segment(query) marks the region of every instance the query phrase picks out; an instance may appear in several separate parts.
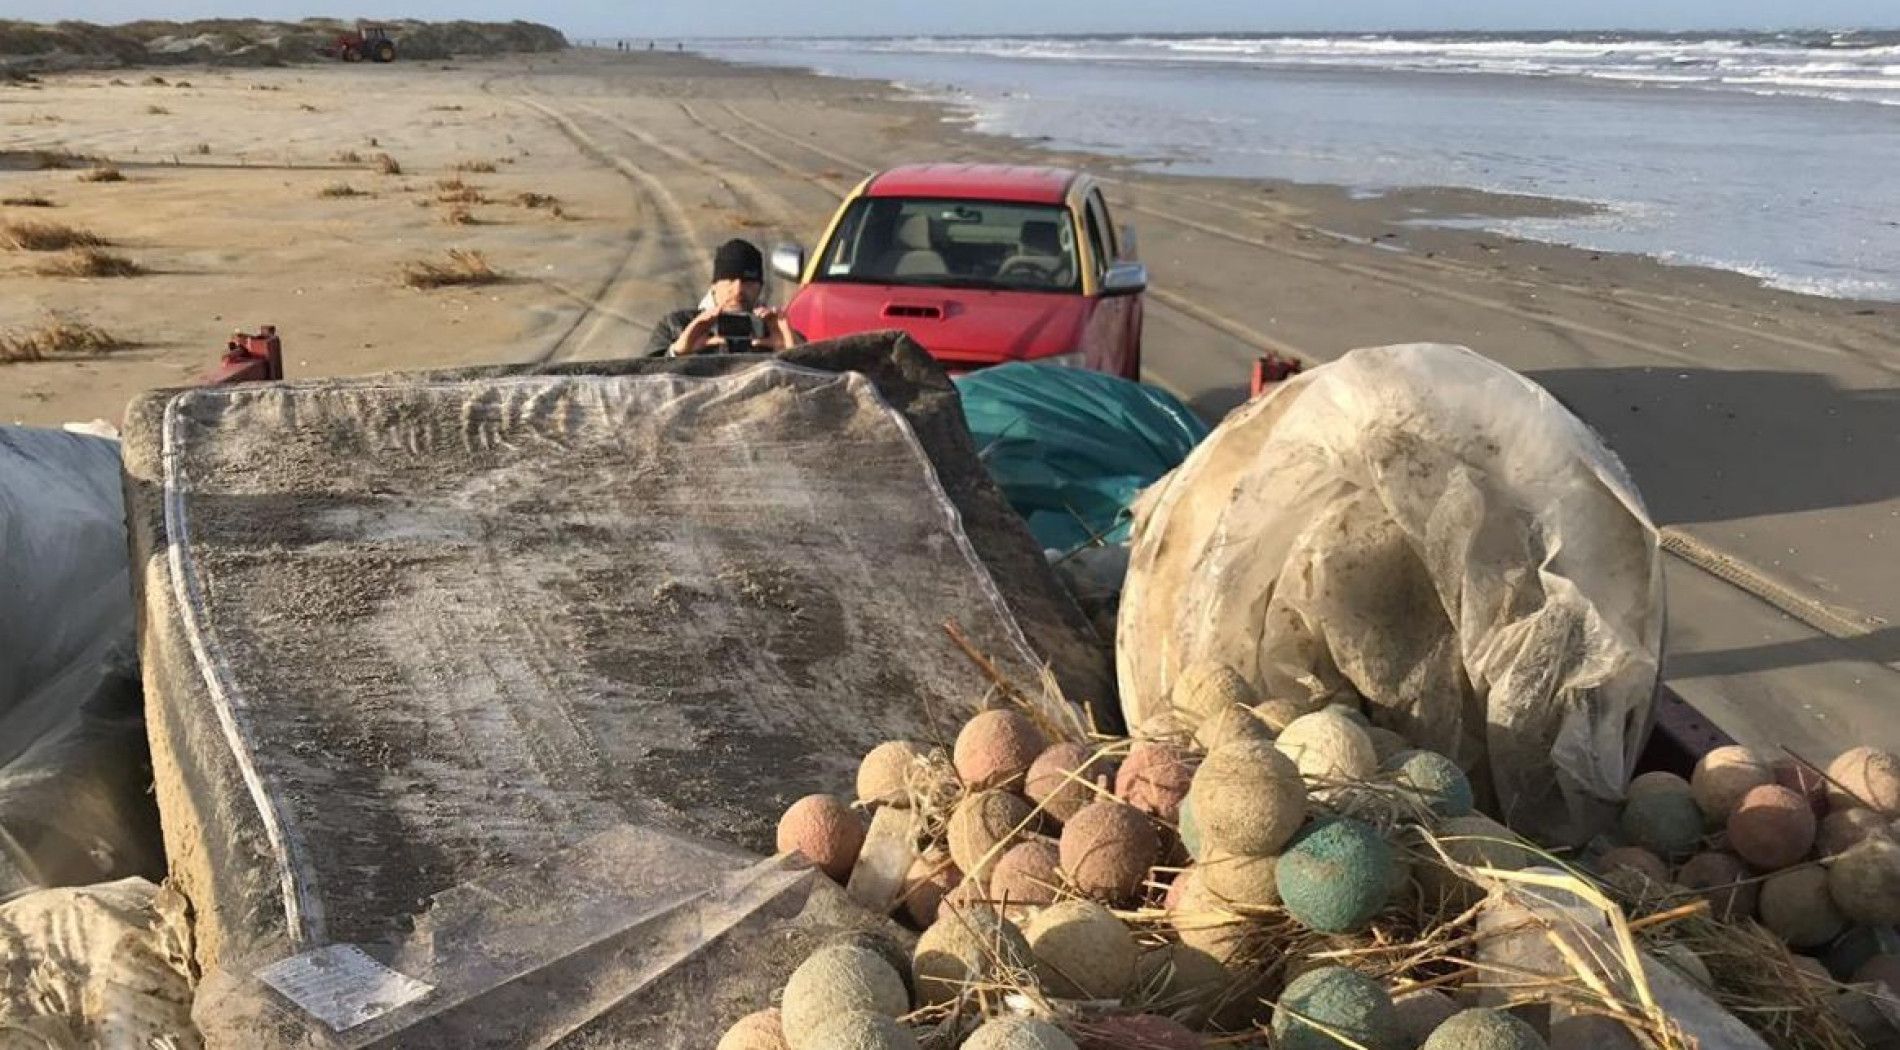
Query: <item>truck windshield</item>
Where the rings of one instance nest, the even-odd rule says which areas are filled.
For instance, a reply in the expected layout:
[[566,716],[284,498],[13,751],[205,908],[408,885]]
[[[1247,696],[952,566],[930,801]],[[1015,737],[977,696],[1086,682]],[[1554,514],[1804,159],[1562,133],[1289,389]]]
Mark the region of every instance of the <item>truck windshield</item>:
[[1079,290],[1075,232],[1068,210],[1060,206],[981,201],[867,197],[856,200],[844,216],[818,270],[816,280],[1060,292]]

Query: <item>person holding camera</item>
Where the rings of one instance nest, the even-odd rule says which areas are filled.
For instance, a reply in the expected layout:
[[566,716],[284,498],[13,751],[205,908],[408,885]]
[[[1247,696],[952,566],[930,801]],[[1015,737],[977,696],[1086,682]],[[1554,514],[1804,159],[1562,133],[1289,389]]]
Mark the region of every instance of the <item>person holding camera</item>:
[[712,285],[699,307],[670,311],[654,328],[647,347],[649,356],[682,356],[705,352],[749,353],[780,351],[803,342],[782,312],[762,304],[764,285],[764,259],[759,249],[743,239],[732,239],[720,246],[715,254]]

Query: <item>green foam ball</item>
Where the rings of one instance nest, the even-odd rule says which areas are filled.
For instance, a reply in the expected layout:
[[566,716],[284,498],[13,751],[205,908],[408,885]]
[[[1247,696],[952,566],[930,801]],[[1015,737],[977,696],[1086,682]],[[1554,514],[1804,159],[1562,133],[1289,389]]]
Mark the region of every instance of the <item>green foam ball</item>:
[[1475,807],[1472,788],[1462,769],[1448,757],[1437,752],[1411,749],[1392,756],[1385,765],[1393,772],[1398,783],[1425,803],[1436,816],[1445,818],[1465,816]]
[[1490,1009],[1475,1008],[1461,1011],[1436,1028],[1422,1046],[1420,1050],[1547,1050],[1547,1044],[1530,1025],[1510,1013]]
[[1318,821],[1296,837],[1276,864],[1275,878],[1282,905],[1295,919],[1312,929],[1332,933],[1350,932],[1362,928],[1389,900],[1395,858],[1392,849],[1374,828],[1360,821],[1344,818]]
[[1678,859],[1697,851],[1703,838],[1704,829],[1702,812],[1691,794],[1685,791],[1657,790],[1630,795],[1620,818],[1620,830],[1629,841],[1665,859]]
[[1276,1004],[1270,1025],[1276,1050],[1339,1050],[1342,1044],[1329,1032],[1335,1032],[1367,1050],[1400,1050],[1405,1044],[1401,1022],[1389,995],[1377,982],[1361,973],[1341,967],[1323,967],[1309,971],[1288,984]]

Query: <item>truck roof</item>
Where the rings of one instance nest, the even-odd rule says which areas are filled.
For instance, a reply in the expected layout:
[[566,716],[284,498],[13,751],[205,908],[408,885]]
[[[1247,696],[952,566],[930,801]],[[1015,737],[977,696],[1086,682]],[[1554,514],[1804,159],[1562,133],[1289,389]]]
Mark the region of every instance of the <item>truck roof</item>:
[[1069,169],[1039,166],[935,163],[900,166],[883,171],[873,178],[863,194],[874,197],[915,197],[983,200],[1051,204],[1061,204],[1079,173]]

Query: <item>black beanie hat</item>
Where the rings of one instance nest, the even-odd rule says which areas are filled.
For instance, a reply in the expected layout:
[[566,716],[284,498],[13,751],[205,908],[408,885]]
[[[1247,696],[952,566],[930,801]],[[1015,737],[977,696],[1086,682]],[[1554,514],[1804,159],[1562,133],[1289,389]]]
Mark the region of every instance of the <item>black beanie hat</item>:
[[736,279],[762,282],[764,274],[763,257],[758,248],[744,240],[735,238],[724,243],[717,249],[714,260],[713,281]]

